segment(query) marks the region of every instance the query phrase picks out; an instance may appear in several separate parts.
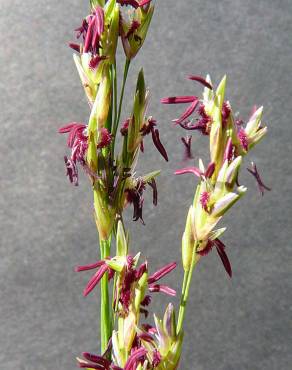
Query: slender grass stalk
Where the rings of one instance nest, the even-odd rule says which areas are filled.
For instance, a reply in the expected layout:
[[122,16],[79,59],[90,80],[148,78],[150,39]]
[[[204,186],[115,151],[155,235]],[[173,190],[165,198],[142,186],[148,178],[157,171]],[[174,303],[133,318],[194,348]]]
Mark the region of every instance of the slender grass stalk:
[[112,73],[113,91],[113,103],[114,121],[113,119],[114,125],[117,120],[117,74],[116,59],[114,63],[112,66]]
[[130,60],[128,59],[126,59],[124,67],[123,80],[121,90],[119,103],[117,116],[115,121],[114,124],[112,132],[113,137],[112,144],[112,154],[114,158],[114,151],[116,135],[118,127],[122,109],[122,105],[124,96],[124,92],[128,74],[130,64]]
[[[101,299],[100,303],[101,311],[100,309],[101,315],[101,350],[102,354],[106,349],[112,332],[112,326],[111,307],[109,299],[108,275],[107,273],[102,277],[100,286],[101,288]],[[101,259],[105,259],[105,258],[110,256],[111,237],[107,240],[100,242],[100,249]]]
[[184,272],[184,277],[183,282],[181,299],[179,308],[179,312],[176,331],[178,335],[182,329],[183,324],[184,320],[187,302],[189,294],[189,291],[191,283],[193,271],[195,266],[196,266],[195,262],[196,258],[196,248],[194,248],[194,252],[193,252],[191,265],[189,270]]
[[[109,106],[109,111],[107,119],[105,123],[105,127],[107,128],[110,133],[112,129],[113,119],[113,112],[114,100],[113,102],[114,97],[112,96],[111,95],[110,108]],[[109,73],[110,84],[112,85],[113,83],[113,72],[111,69]]]

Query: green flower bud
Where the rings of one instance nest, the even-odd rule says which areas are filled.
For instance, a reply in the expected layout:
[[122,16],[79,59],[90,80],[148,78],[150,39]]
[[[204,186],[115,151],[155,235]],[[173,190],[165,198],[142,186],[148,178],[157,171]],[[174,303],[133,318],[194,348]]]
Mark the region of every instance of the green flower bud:
[[[207,242],[209,236],[212,231],[217,224],[221,219],[221,216],[217,216],[215,217],[211,212],[211,214],[207,216],[204,223],[199,227],[196,224],[196,217],[195,219],[195,223],[197,239],[198,243],[199,243],[200,249],[203,249],[202,245]],[[195,263],[199,260],[200,256],[196,254],[196,258]]]
[[120,339],[122,339],[120,343],[120,340],[119,335],[117,331],[113,330],[112,334],[112,338],[113,352],[115,360],[118,366],[123,367],[124,367],[126,360],[126,355],[127,355],[124,348],[123,347],[123,338]]
[[119,33],[119,20],[120,12],[119,7],[116,3],[116,0],[111,0],[106,4],[105,13],[105,22],[106,26],[101,38],[102,54],[106,56],[106,63],[112,64],[115,60],[116,51]]
[[250,118],[245,128],[245,131],[248,136],[253,134],[256,133],[259,128],[260,125],[263,112],[263,106],[262,106],[256,110]]
[[163,321],[158,319],[154,314],[154,319],[157,332],[157,335],[156,335],[158,342],[157,348],[161,356],[161,361],[156,369],[162,370],[164,369],[173,370],[177,369],[179,361],[181,354],[183,338],[183,331],[181,331],[179,335],[176,335],[176,328],[175,315],[174,310],[172,304],[169,304],[164,315]]
[[245,131],[245,132],[247,136],[249,147],[249,149],[253,148],[265,135],[267,132],[267,127],[261,127],[261,120],[263,112],[263,107],[259,107],[256,111],[251,117],[246,126]]
[[251,149],[258,143],[259,143],[262,138],[266,135],[267,131],[267,127],[262,127],[264,128],[259,129],[255,134],[250,137],[249,138],[249,148]]
[[[86,160],[89,167],[92,173],[97,173],[98,161],[97,156],[96,143],[95,138],[93,133],[90,133],[88,137],[88,146],[86,156]],[[95,179],[93,177],[92,181],[94,184]]]
[[226,172],[225,183],[231,188],[233,188],[234,185],[238,176],[238,173],[242,162],[242,158],[241,156],[237,156],[230,164]]
[[142,252],[138,252],[134,257],[133,259],[133,263],[135,267],[137,266],[141,253]]
[[123,271],[124,267],[126,266],[126,262],[127,262],[125,257],[123,256],[116,256],[110,259],[111,260],[106,260],[105,262],[110,268],[119,273]]
[[101,185],[99,183],[95,183],[94,190],[94,201],[95,219],[100,238],[102,240],[108,240],[112,230],[114,219],[114,213],[109,206],[106,200],[107,199],[106,195],[102,189]]
[[176,326],[175,311],[173,305],[170,303],[169,303],[166,309],[163,320],[163,326],[164,330],[168,335],[171,339],[171,340],[175,340],[176,338]]
[[145,84],[143,69],[141,69],[138,76],[136,87],[132,117],[129,123],[127,141],[127,148],[128,152],[133,153],[137,150],[140,144],[142,137],[140,131],[144,122],[145,118],[145,113],[148,103],[148,91],[146,91]]
[[90,105],[92,105],[95,99],[96,93],[96,88],[94,82],[90,79],[88,75],[85,71],[81,62],[81,59],[79,55],[75,54],[73,54],[73,58],[78,72],[86,95]]
[[92,57],[91,53],[82,53],[80,58],[82,67],[91,84],[93,87],[94,96],[96,96],[97,88],[97,87],[100,83],[102,79],[104,69],[108,68],[108,63],[106,59],[100,61],[97,67],[93,69],[90,67],[90,63],[92,59]]
[[213,206],[213,208],[211,214],[212,217],[219,217],[223,215],[241,196],[245,193],[247,189],[243,186],[241,186],[237,188],[237,192],[230,192],[228,193],[217,201]]
[[171,344],[171,339],[168,334],[164,329],[162,320],[158,319],[158,318],[154,313],[154,320],[157,331],[157,334],[159,338],[159,351],[162,357],[166,357],[169,351]]
[[193,218],[194,222],[194,237],[197,241],[204,240],[205,238],[205,229],[204,225],[205,225],[209,217],[209,213],[207,211],[202,205],[201,200],[202,194],[207,193],[208,193],[208,183],[205,181],[201,181],[200,185],[197,186],[197,188],[195,196],[193,205],[194,209],[194,214]]
[[109,71],[107,67],[103,71],[103,75],[98,90],[91,112],[89,120],[88,129],[88,133],[89,135],[92,131],[94,134],[97,140],[97,131],[104,127],[106,121],[108,116],[109,108],[111,97],[111,85],[109,75]]
[[91,8],[94,9],[95,7],[99,5],[99,6],[104,7],[105,3],[105,0],[90,0]]
[[222,162],[223,153],[222,136],[221,118],[217,109],[216,108],[217,116],[216,114],[216,119],[214,119],[215,115],[213,115],[213,122],[211,127],[210,136],[210,152],[211,162],[215,163],[216,167],[215,166],[214,177],[215,177]]
[[[133,311],[129,311],[128,315],[123,319],[123,348],[124,346],[126,352],[128,352],[131,350],[132,346],[136,333],[137,316]],[[119,329],[119,333],[120,335],[120,331]]]
[[128,244],[127,239],[125,234],[124,229],[123,223],[119,220],[118,222],[116,239],[116,243],[117,255],[120,256],[126,256],[128,252]]
[[160,175],[161,171],[159,170],[155,171],[154,171],[143,176],[142,177],[143,181],[146,183],[150,181]]
[[[220,220],[222,217],[212,217],[210,213],[205,211],[202,205],[200,199],[202,193],[207,190],[207,182],[202,182],[197,186],[193,204],[193,211],[194,215],[193,216],[194,224],[193,229],[195,242],[201,244],[207,241],[209,234]],[[195,256],[199,259],[199,255]],[[213,195],[210,196],[213,198]],[[197,260],[194,262],[197,263]]]
[[222,108],[225,96],[225,92],[226,86],[227,77],[228,76],[224,75],[217,88],[216,93],[216,99],[218,99],[218,101],[217,105],[220,112],[222,111]]
[[147,282],[148,278],[148,274],[149,273],[145,272],[144,273],[139,280],[135,289],[135,296],[134,307],[136,312],[138,313],[140,310],[140,305],[143,299],[144,299],[145,293],[148,287],[148,283]]
[[225,232],[226,228],[224,227],[225,228],[221,228],[210,232],[208,239],[213,240],[217,239],[218,238]]
[[[212,90],[205,86],[203,94],[204,105],[209,105],[207,104],[213,101],[213,90]],[[208,74],[206,77],[206,82],[208,82],[211,86],[213,85],[211,79],[210,75]]]
[[228,160],[225,160],[218,174],[212,198],[214,202],[224,195],[231,189],[233,189],[242,161],[242,157],[238,156],[229,164],[228,165]]
[[194,250],[195,237],[194,234],[194,224],[193,226],[194,218],[194,211],[193,206],[190,206],[189,211],[187,217],[185,229],[182,239],[182,259],[183,267],[185,271],[189,271],[191,265],[192,257]]
[[211,129],[210,134],[210,150],[211,162],[215,163],[216,167],[215,166],[214,178],[218,173],[218,171],[221,166],[223,158],[224,150],[224,142],[227,140],[224,138],[222,126],[222,108],[224,100],[226,83],[226,74],[222,79],[217,89],[215,94],[214,103],[210,112],[212,119]]
[[[130,24],[127,24],[124,20],[122,23],[122,33],[121,37],[124,50],[126,56],[129,61],[134,58],[142,46],[146,38],[147,33],[152,17],[154,10],[154,6],[151,4],[146,10],[140,7],[134,10],[132,19]],[[139,26],[132,31],[131,28],[134,21],[138,25]]]
[[183,340],[184,335],[183,331],[181,331],[176,340],[172,345],[167,357],[167,361],[165,361],[167,365],[164,369],[172,370],[176,370],[178,367],[179,361],[181,356]]

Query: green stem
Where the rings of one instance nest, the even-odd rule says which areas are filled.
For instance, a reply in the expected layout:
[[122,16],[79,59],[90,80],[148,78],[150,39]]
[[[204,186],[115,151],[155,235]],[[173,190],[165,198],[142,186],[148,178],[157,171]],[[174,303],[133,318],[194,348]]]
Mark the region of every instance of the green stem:
[[130,60],[126,59],[125,65],[124,68],[123,80],[121,90],[120,98],[119,102],[118,111],[116,119],[114,123],[112,134],[113,134],[112,149],[112,154],[114,158],[114,148],[116,135],[118,127],[121,114],[123,100],[125,87],[129,69],[130,64]]
[[[113,104],[113,94],[111,94],[111,97],[109,111],[106,122],[105,123],[105,127],[107,128],[109,132],[111,132],[112,128]],[[111,85],[112,87],[113,77],[113,73],[111,69],[109,75]]]
[[116,61],[114,61],[114,63],[112,66],[112,73],[113,91],[113,101],[114,119],[114,126],[117,119],[117,74]]
[[182,329],[183,324],[185,315],[187,301],[188,299],[189,291],[191,283],[193,271],[195,266],[196,254],[196,248],[194,248],[194,251],[192,257],[191,265],[189,270],[184,272],[184,277],[183,282],[181,299],[180,303],[178,320],[177,324],[177,328],[176,329],[178,335]]
[[[111,310],[111,306],[109,301],[108,282],[108,275],[107,273],[102,277],[100,286],[101,288],[101,301],[100,305],[101,309],[101,352],[103,353],[106,349],[110,338],[112,333],[112,325]],[[101,259],[104,259],[110,255],[111,239],[110,237],[108,240],[104,240],[100,241],[100,249]]]

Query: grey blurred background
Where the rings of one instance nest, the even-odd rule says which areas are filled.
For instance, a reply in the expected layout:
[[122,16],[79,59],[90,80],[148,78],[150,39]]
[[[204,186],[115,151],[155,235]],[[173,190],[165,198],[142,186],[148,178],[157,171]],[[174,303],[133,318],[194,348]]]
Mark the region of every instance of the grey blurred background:
[[[164,96],[179,94],[200,94],[201,87],[184,78],[189,73],[204,75],[209,72],[215,82],[228,73],[228,96],[234,109],[246,120],[253,105],[265,105],[264,119],[270,129],[267,138],[248,156],[258,164],[264,180],[274,190],[263,197],[259,195],[254,179],[245,172],[240,181],[248,186],[248,193],[223,222],[229,227],[224,237],[234,274],[232,281],[228,278],[215,252],[203,259],[194,275],[189,307],[181,369],[210,370],[288,370],[292,367],[291,344],[291,169],[291,99],[292,93],[291,68],[292,0],[251,0],[193,1],[159,0],[146,43],[131,67],[132,77],[143,65],[147,83],[152,92],[150,111],[159,122],[162,139],[169,153],[170,162],[166,164],[148,140],[138,168],[140,174],[155,169],[163,169],[159,181],[159,204],[156,209],[151,206],[150,194],[146,195],[144,217],[146,226],[131,221],[131,210],[127,213],[129,226],[132,232],[132,251],[140,250],[149,260],[153,270],[172,260],[180,261],[180,241],[187,209],[192,200],[194,185],[192,176],[174,178],[172,172],[182,164],[181,130],[172,126],[171,121],[182,110],[160,105],[159,99]],[[91,210],[92,204],[90,187],[85,176],[81,176],[79,189],[72,187],[64,175],[63,155],[66,151],[65,137],[57,134],[58,127],[70,121],[87,121],[89,112],[67,42],[74,40],[74,30],[88,11],[88,1],[0,0],[0,69],[1,170],[0,217],[1,221],[0,278],[1,295],[0,308],[0,370],[41,370],[57,369],[70,370],[75,368],[75,357],[83,351],[98,351],[98,296],[82,297],[82,290],[90,274],[75,274],[72,267],[95,260],[97,252],[97,238]],[[206,139],[198,134],[193,137],[194,159],[207,150]],[[165,280],[173,287],[179,289],[182,275],[180,268]],[[132,101],[133,77],[127,88],[124,118],[128,115]],[[152,307],[161,315],[168,299],[157,295]]]

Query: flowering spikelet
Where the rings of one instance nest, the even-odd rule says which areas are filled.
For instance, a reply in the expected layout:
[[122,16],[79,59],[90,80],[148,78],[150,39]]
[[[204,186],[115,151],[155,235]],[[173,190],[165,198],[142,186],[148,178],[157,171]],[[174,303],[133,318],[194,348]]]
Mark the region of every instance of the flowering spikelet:
[[[183,264],[185,271],[189,271],[192,262],[197,263],[200,257],[207,255],[215,247],[227,273],[231,277],[232,273],[231,266],[225,251],[225,246],[219,237],[225,229],[212,230],[227,211],[235,204],[246,191],[244,186],[238,186],[238,174],[242,161],[242,157],[266,134],[266,128],[261,126],[262,107],[254,109],[248,122],[244,128],[242,122],[237,122],[232,115],[232,111],[230,103],[224,100],[226,80],[225,75],[215,91],[208,75],[206,79],[190,75],[189,79],[200,82],[205,88],[202,100],[194,96],[185,96],[164,98],[160,101],[165,104],[174,104],[191,103],[179,119],[173,120],[185,130],[199,130],[205,135],[210,135],[210,149],[211,161],[206,170],[201,159],[198,167],[193,166],[180,169],[174,172],[178,175],[190,173],[198,177],[199,181],[193,203],[189,211],[185,230],[182,241]],[[247,170],[256,178],[261,195],[266,190],[270,190],[262,181],[255,165],[252,163],[252,168]],[[196,112],[199,116],[195,124],[190,116]],[[187,140],[183,140],[184,144],[188,150]],[[197,257],[193,259],[193,252],[196,251]]]

